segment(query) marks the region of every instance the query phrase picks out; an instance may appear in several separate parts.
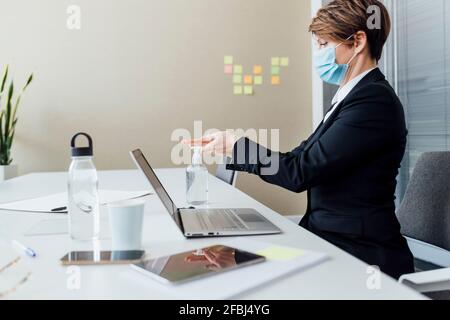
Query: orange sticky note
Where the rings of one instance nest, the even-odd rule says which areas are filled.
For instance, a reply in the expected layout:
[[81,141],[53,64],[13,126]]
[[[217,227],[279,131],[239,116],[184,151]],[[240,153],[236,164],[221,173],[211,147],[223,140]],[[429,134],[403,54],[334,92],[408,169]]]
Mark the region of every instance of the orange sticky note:
[[249,75],[246,75],[244,78],[244,84],[250,85],[253,84],[253,77]]
[[225,65],[224,69],[224,73],[227,74],[232,74],[233,72],[233,66],[231,65]]
[[260,65],[255,65],[253,69],[253,73],[256,75],[258,75],[262,74],[263,70],[262,66]]
[[271,79],[271,84],[274,85],[279,85],[280,83],[280,77],[278,76],[272,76]]

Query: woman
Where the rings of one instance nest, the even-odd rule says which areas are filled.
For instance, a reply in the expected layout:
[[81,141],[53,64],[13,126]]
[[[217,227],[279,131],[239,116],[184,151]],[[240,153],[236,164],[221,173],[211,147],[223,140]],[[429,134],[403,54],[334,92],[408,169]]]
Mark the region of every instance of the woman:
[[[382,271],[397,279],[403,274],[414,272],[412,255],[400,231],[400,226],[395,215],[395,198],[396,178],[405,150],[407,134],[403,108],[396,94],[377,66],[391,27],[389,15],[382,3],[376,0],[335,0],[320,10],[309,28],[318,44],[314,57],[314,65],[323,81],[340,86],[331,106],[322,123],[310,138],[289,153],[275,153],[246,138],[240,138],[228,132],[222,132],[189,142],[193,144],[203,144],[205,152],[224,154],[232,157],[232,164],[226,168],[258,175],[265,181],[296,192],[308,191],[308,210],[300,225],[369,264],[379,266]],[[380,14],[379,19],[381,28],[369,29],[370,6],[378,6]],[[279,168],[276,172],[266,173],[265,169],[272,166]]]

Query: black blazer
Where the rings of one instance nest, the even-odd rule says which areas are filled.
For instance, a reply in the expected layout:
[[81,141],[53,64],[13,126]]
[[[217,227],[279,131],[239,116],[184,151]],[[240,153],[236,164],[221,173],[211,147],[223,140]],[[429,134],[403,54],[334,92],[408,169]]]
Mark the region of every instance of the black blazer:
[[[375,69],[365,76],[340,104],[327,121],[321,124],[311,137],[289,153],[273,152],[245,138],[239,140],[233,149],[233,161],[226,169],[247,172],[258,175],[266,182],[285,188],[294,192],[308,191],[308,209],[300,225],[369,264],[379,266],[382,271],[396,279],[402,274],[414,272],[413,257],[400,231],[400,226],[395,214],[395,200],[396,178],[405,150],[407,134],[403,107],[396,94],[379,69]],[[268,170],[279,167],[277,171]]]

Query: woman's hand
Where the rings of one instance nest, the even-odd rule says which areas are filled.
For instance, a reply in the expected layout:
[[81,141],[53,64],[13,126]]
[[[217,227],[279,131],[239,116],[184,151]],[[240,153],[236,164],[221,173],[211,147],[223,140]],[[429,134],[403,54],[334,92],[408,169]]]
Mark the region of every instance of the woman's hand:
[[236,265],[235,254],[234,249],[228,248],[218,248],[218,250],[214,250],[204,249],[202,256],[196,256],[193,254],[185,258],[185,262],[201,262],[206,263],[206,268],[213,271],[218,271],[218,270],[234,266]]
[[203,147],[202,151],[206,154],[217,155],[222,155],[226,156],[231,157],[233,152],[233,147],[240,137],[237,136],[233,133],[226,131],[222,132],[218,132],[210,135],[203,136],[201,139],[184,140],[183,143],[191,146],[192,147]]

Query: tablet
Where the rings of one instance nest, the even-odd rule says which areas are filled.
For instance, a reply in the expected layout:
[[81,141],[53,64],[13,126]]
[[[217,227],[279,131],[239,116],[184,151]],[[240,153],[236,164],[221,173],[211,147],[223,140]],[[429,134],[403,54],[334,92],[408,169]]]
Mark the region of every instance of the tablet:
[[177,284],[221,273],[262,262],[265,262],[265,257],[237,249],[222,245],[215,245],[209,247],[168,256],[143,261],[132,265],[132,267],[145,274],[163,283]]

